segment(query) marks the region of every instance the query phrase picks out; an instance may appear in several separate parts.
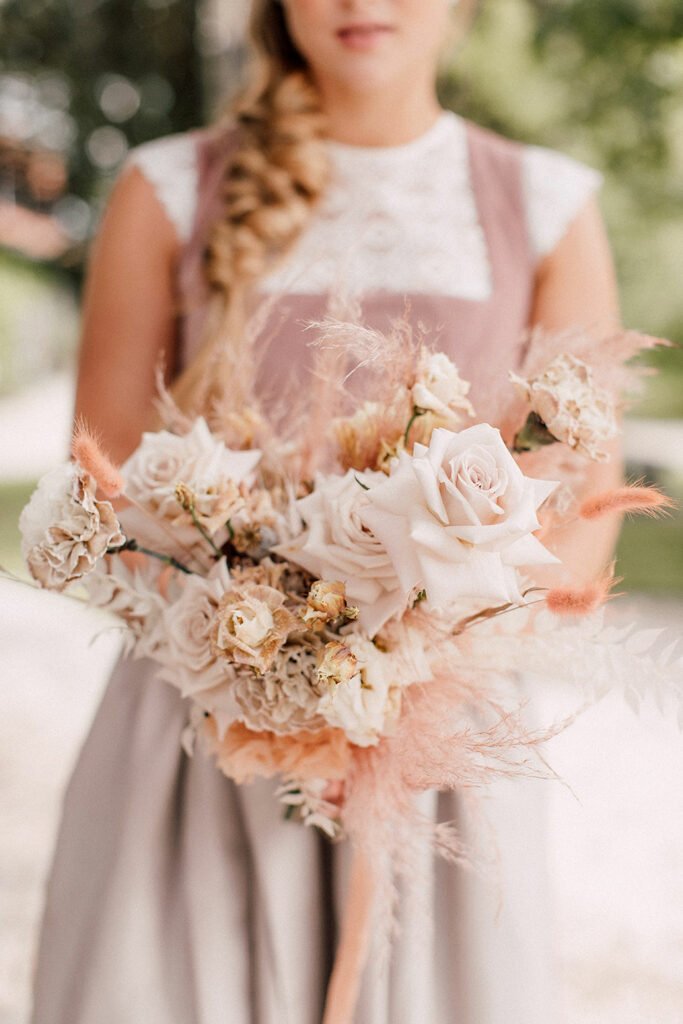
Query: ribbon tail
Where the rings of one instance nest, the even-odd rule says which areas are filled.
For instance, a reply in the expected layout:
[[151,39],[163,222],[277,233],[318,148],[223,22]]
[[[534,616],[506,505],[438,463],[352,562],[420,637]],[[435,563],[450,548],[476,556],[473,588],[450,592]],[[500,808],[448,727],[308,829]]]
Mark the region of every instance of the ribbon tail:
[[373,919],[375,888],[373,873],[364,855],[357,849],[353,855],[347,900],[343,918],[341,936],[327,993],[322,1024],[352,1024],[360,987],[361,978],[368,956]]

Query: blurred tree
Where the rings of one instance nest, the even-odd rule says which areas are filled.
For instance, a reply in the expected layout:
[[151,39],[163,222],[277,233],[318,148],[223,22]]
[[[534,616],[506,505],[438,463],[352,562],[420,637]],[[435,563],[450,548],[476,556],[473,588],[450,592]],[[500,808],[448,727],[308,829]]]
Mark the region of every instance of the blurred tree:
[[[680,287],[680,269],[683,246],[683,0],[481,0],[474,29],[444,71],[441,84],[441,102],[485,126],[520,140],[561,149],[601,169],[608,177],[602,200],[618,264],[626,323],[683,342],[683,294]],[[683,358],[675,352],[666,357],[683,379]]]
[[[0,35],[2,41],[0,130],[29,149],[44,149],[62,153],[68,160],[69,184],[55,210],[75,237],[87,235],[90,224],[83,202],[96,204],[130,146],[158,136],[198,125],[202,112],[201,69],[195,43],[195,0],[6,0],[0,7]],[[19,198],[30,203],[29,191],[19,182]]]

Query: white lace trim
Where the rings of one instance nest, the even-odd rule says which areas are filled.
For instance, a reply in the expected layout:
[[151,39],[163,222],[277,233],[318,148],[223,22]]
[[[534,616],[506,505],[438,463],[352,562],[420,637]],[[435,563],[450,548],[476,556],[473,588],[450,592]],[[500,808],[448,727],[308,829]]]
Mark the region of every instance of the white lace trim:
[[533,250],[538,260],[552,252],[590,196],[602,186],[603,178],[599,172],[559,152],[536,146],[526,146],[523,157],[523,173],[528,224]]
[[189,241],[196,212],[198,188],[198,174],[195,138],[189,133],[179,133],[141,144],[130,151],[124,166],[137,166],[153,186],[157,197],[174,227],[181,243]]
[[352,295],[381,289],[401,293],[431,293],[483,301],[491,295],[491,274],[485,238],[479,221],[471,183],[465,122],[450,112],[443,112],[433,126],[419,138],[403,145],[388,147],[359,147],[331,141],[327,143],[333,171],[331,184],[313,218],[282,266],[259,282],[263,291],[317,294],[339,288]]
[[[333,170],[332,181],[319,207],[282,267],[260,280],[262,291],[317,294],[339,288],[354,295],[373,290],[435,294],[483,301],[491,295],[492,279],[486,240],[479,219],[472,183],[465,121],[446,110],[426,133],[405,145],[386,147],[361,147],[331,141],[327,143]],[[534,254],[539,260],[553,250],[590,195],[602,185],[600,173],[559,152],[529,145],[523,149],[523,177],[528,225]],[[182,244],[189,239],[196,213],[198,182],[195,138],[192,133],[180,133],[139,145],[130,152],[125,166],[137,166],[150,181]]]

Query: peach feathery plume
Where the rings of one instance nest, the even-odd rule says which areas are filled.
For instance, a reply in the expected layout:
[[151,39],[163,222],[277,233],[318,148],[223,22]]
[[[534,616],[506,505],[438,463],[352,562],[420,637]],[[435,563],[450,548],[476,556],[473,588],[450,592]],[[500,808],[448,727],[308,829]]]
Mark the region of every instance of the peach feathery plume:
[[121,474],[110,458],[106,455],[94,433],[89,429],[83,420],[79,419],[75,426],[71,447],[72,456],[95,480],[100,490],[107,499],[112,499],[120,496],[125,489],[125,482]]
[[666,512],[675,507],[674,501],[656,487],[639,484],[633,484],[599,493],[586,498],[579,507],[579,517],[586,520],[594,520],[610,513],[641,513],[652,516]]
[[620,582],[622,578],[613,575],[614,563],[607,572],[595,581],[581,587],[574,587],[568,586],[551,588],[547,593],[545,599],[546,606],[552,614],[560,616],[581,616],[590,614],[596,610],[610,598],[620,595],[612,593],[612,588]]

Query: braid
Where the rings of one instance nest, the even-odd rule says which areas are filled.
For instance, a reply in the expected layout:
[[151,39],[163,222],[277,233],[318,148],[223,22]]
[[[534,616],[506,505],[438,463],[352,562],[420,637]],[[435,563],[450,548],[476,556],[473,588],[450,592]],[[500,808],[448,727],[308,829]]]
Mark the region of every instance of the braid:
[[172,389],[176,401],[185,410],[209,412],[212,401],[224,397],[228,381],[234,402],[239,403],[239,379],[248,377],[246,346],[243,337],[245,326],[245,298],[256,281],[284,257],[307,224],[329,178],[329,163],[323,142],[324,122],[319,96],[287,32],[281,6],[269,0],[255,0],[250,33],[257,60],[250,87],[228,114],[237,127],[237,147],[228,164],[222,186],[223,216],[213,225],[206,252],[206,275],[213,294],[203,348]]
[[237,150],[227,170],[223,188],[225,215],[215,226],[209,243],[208,278],[213,287],[224,292],[228,302],[233,288],[253,282],[270,268],[287,250],[308,222],[313,207],[327,183],[328,165],[321,141],[322,120],[317,93],[303,72],[293,72],[267,87],[256,101],[245,105],[236,113],[241,137]]

